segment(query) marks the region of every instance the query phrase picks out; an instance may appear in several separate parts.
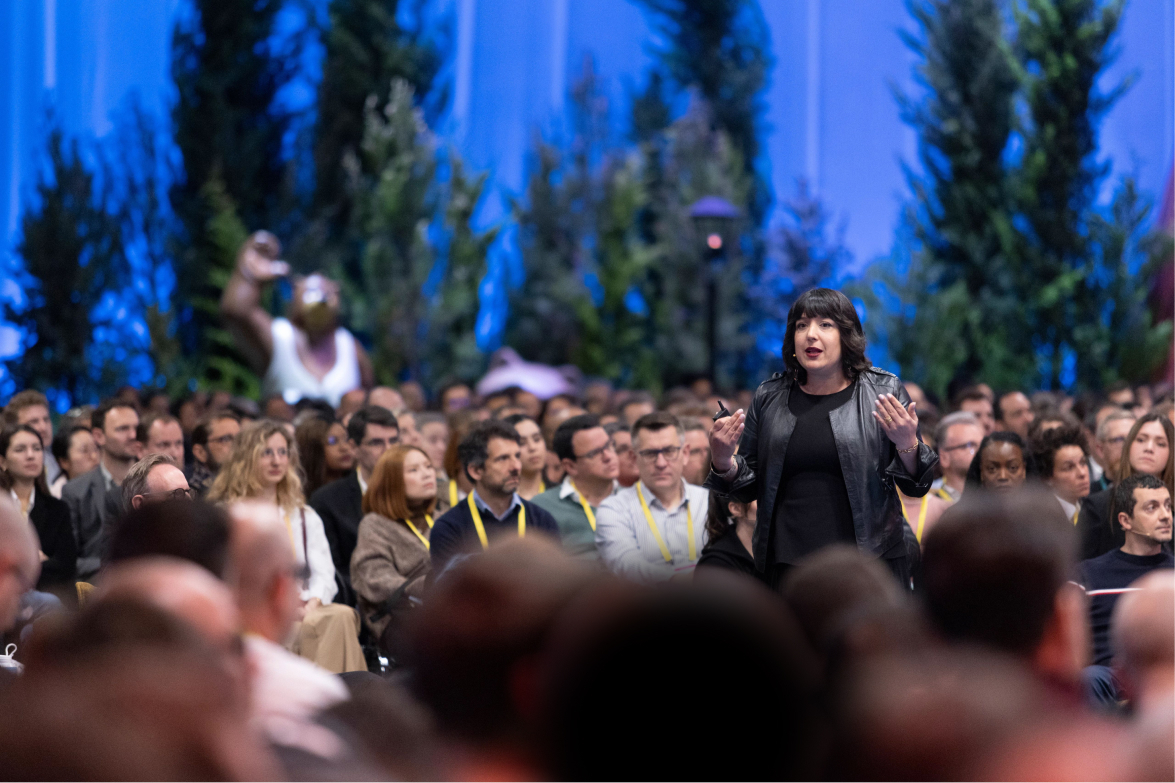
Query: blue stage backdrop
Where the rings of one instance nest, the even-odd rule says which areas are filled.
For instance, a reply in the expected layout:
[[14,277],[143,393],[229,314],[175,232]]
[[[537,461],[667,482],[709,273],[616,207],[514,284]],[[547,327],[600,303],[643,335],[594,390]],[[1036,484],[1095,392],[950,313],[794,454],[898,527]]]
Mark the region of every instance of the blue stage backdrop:
[[[847,221],[846,243],[860,264],[889,250],[905,186],[900,162],[916,163],[914,133],[901,122],[891,87],[912,91],[911,56],[896,31],[914,28],[903,0],[761,0],[776,62],[766,94],[764,149],[776,197],[787,196],[804,176],[836,217]],[[565,109],[566,92],[590,55],[608,84],[615,128],[625,130],[629,95],[642,85],[655,41],[641,9],[629,0],[433,0],[424,7],[427,19],[450,21],[452,34],[442,78],[449,79],[452,99],[437,127],[475,169],[490,171],[491,187],[480,217],[486,224],[503,216],[507,197],[521,192],[534,133],[556,134]],[[11,275],[20,214],[29,201],[44,140],[46,112],[52,111],[69,134],[98,139],[112,130],[111,117],[134,95],[152,111],[165,113],[172,96],[169,74],[170,33],[176,14],[187,12],[186,0],[6,0],[0,6],[0,256],[5,271],[0,297],[17,302],[22,296]],[[1130,0],[1119,35],[1120,58],[1106,77],[1115,80],[1133,72],[1138,81],[1101,127],[1102,156],[1115,162],[1115,174],[1135,173],[1143,190],[1158,199],[1172,165],[1175,115],[1175,5],[1169,0]],[[304,70],[306,82],[287,96],[291,104],[312,107],[317,52],[311,48]],[[0,355],[12,351],[12,335],[0,329]],[[510,263],[508,246],[495,254],[496,263]],[[312,0],[321,14],[327,0]],[[297,25],[297,10],[286,22]]]

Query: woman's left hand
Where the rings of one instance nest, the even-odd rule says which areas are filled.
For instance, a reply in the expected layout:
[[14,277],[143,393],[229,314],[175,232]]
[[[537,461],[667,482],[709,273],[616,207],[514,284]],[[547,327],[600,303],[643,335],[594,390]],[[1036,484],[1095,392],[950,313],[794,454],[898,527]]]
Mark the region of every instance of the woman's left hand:
[[918,418],[915,410],[916,402],[910,402],[908,408],[903,408],[899,400],[892,394],[880,395],[875,404],[873,415],[893,443],[900,449],[908,449],[917,445],[918,441],[917,436]]

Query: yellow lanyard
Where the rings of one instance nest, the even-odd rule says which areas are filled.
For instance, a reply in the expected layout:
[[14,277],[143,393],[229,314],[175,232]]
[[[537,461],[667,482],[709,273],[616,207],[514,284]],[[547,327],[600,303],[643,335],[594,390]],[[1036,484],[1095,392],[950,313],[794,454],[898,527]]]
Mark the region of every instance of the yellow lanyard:
[[451,479],[449,482],[449,492],[450,506],[455,508],[459,501],[458,492],[458,486],[455,479]]
[[[473,499],[474,493],[470,492],[467,499],[477,534],[483,549],[488,549],[488,540],[482,519],[479,511]],[[520,504],[518,519],[518,535],[520,538],[525,537],[526,524],[525,515],[525,506]]]
[[[430,543],[419,531],[410,519],[405,519],[404,522],[412,531],[424,545],[426,549],[430,549]],[[434,522],[430,515],[425,515],[425,519],[430,530],[433,526]]]
[[540,493],[546,492],[547,488],[544,481],[540,478]]
[[[916,540],[920,543],[927,514],[929,495],[922,497],[920,504],[917,526],[915,529]],[[910,522],[909,516],[903,501],[901,504],[903,515],[907,522]]]
[[591,528],[594,532],[596,529],[596,518],[591,506],[587,502],[579,491],[576,489],[576,496],[589,522]]
[[1080,507],[1074,513],[1071,520],[1073,525],[1076,526],[1078,522]]
[[292,549],[296,560],[297,557],[296,544],[289,513],[283,509],[282,511],[283,519],[287,528],[288,533]]
[[940,498],[949,503],[954,503],[955,501],[951,496],[945,489],[940,487],[936,492],[936,493]]
[[[663,538],[656,525],[648,505],[641,490],[640,481],[636,485],[636,489],[646,520],[666,562],[672,563],[673,558]],[[688,499],[683,498],[687,516],[688,555],[690,562],[697,559],[692,518],[689,508]]]

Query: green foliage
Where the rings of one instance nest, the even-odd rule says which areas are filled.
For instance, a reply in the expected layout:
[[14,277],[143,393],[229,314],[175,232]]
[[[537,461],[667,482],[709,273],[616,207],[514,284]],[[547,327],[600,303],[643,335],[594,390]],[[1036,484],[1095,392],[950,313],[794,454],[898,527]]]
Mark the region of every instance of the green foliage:
[[59,128],[50,132],[47,153],[48,170],[37,184],[38,208],[26,211],[21,220],[21,241],[17,249],[33,286],[29,291],[29,308],[11,319],[27,333],[27,351],[8,368],[23,387],[64,392],[72,400],[92,400],[122,376],[117,366],[105,361],[95,366],[90,354],[93,331],[90,315],[108,290],[117,290],[128,282],[118,221],[108,210],[109,193],[96,188],[93,174],[85,166],[76,141],[67,145]]
[[290,118],[275,110],[274,97],[290,80],[297,62],[297,51],[275,51],[271,33],[283,0],[194,0],[191,12],[176,25],[172,45],[172,75],[179,95],[171,113],[175,142],[183,157],[183,174],[170,190],[171,205],[184,230],[174,246],[177,283],[177,307],[193,306],[182,335],[184,350],[204,369],[202,383],[217,388],[238,387],[248,370],[223,339],[215,303],[225,282],[225,242],[234,237],[233,222],[252,230],[265,227],[281,234],[283,225],[298,225],[291,198],[287,165],[282,156],[283,138],[290,126]]
[[[1144,236],[1145,206],[1129,180],[1123,183],[1111,210],[1100,210],[1095,203],[1098,185],[1108,169],[1096,161],[1096,123],[1128,83],[1099,94],[1096,81],[1110,61],[1109,44],[1121,14],[1121,2],[1103,5],[1095,0],[1029,0],[1015,10],[1015,45],[1010,44],[1001,5],[993,0],[931,0],[911,6],[923,36],[906,38],[922,61],[915,72],[929,95],[921,104],[899,95],[905,117],[919,134],[923,176],[908,176],[913,197],[904,217],[910,257],[900,243],[894,257],[875,264],[852,292],[866,301],[870,335],[885,340],[904,375],[941,395],[954,377],[979,378],[996,387],[1029,389],[1075,381],[1076,388],[1097,388],[1121,376],[1137,382],[1163,357],[1162,342],[1169,339],[1169,327],[1152,326],[1145,311],[1145,290],[1156,240]],[[1024,148],[1018,160],[1005,152],[1016,133]],[[1066,361],[1075,364],[1075,379],[1065,376]],[[1025,107],[1019,120],[1014,107]]]
[[390,86],[394,79],[402,79],[412,86],[417,96],[426,96],[440,64],[438,51],[398,25],[396,18],[399,0],[333,0],[329,7],[330,25],[324,36],[323,74],[318,93],[318,106],[314,145],[315,183],[314,204],[319,216],[327,221],[331,236],[341,235],[349,224],[351,205],[346,172],[342,163],[347,154],[357,154],[365,128],[365,108],[371,95],[379,107],[388,103]]
[[[359,156],[345,157],[355,206],[349,239],[360,248],[360,276],[350,277],[341,269],[352,321],[372,335],[374,364],[381,382],[392,383],[409,376],[430,384],[451,376],[470,380],[485,368],[474,337],[478,307],[478,286],[486,268],[486,255],[497,231],[474,232],[471,220],[484,188],[485,176],[469,177],[455,154],[448,157],[447,183],[438,183],[438,143],[413,102],[414,88],[399,78],[391,84],[387,103],[379,110],[374,97],[369,99]],[[435,245],[445,249],[442,274],[434,297],[426,296],[425,287],[439,260]],[[436,224],[439,242],[430,241],[430,227]]]
[[[667,45],[656,53],[667,74],[682,88],[693,89],[710,105],[714,127],[723,131],[739,154],[746,173],[754,177],[754,188],[747,203],[756,224],[764,217],[770,202],[770,189],[765,177],[755,175],[755,166],[759,156],[759,123],[763,110],[761,94],[772,66],[769,32],[757,2],[753,0],[638,0],[653,15],[655,28]],[[655,104],[640,104],[642,119]]]
[[360,249],[360,274],[351,276],[344,267],[333,271],[343,281],[351,322],[371,335],[373,363],[381,383],[391,383],[408,373],[418,372],[423,358],[420,328],[427,314],[427,303],[421,290],[434,264],[434,254],[426,235],[439,203],[434,184],[437,167],[436,141],[413,102],[413,88],[401,79],[392,83],[387,102],[380,110],[373,95],[368,101],[359,155],[348,154],[344,160],[350,181],[349,190],[355,205],[349,237]]

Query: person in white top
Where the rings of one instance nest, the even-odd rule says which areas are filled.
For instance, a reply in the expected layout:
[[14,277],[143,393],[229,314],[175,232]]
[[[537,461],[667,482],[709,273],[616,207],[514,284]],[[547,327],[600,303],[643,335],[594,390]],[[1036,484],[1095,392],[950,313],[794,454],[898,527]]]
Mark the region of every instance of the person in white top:
[[221,312],[235,335],[239,347],[259,373],[264,373],[263,390],[264,394],[281,394],[290,404],[304,397],[324,399],[336,408],[345,393],[358,388],[370,389],[374,384],[374,373],[369,356],[348,330],[338,325],[339,289],[337,284],[319,273],[296,279],[287,318],[273,318],[261,305],[261,286],[289,274],[289,265],[278,260],[281,250],[279,241],[269,232],[259,231],[252,235],[240,249],[235,270],[224,290],[221,302]]
[[207,496],[210,502],[228,504],[247,499],[254,500],[272,507],[284,526],[290,551],[299,568],[302,585],[299,596],[305,608],[305,614],[290,646],[293,651],[336,673],[366,670],[365,660],[358,641],[359,619],[354,609],[343,604],[332,603],[337,591],[333,561],[321,518],[305,502],[298,473],[298,456],[294,441],[281,423],[263,420],[241,430],[231,455],[218,474]]
[[325,758],[336,757],[342,746],[337,736],[313,722],[317,713],[350,698],[342,680],[316,665],[286,650],[282,644],[295,626],[301,605],[300,589],[295,576],[297,563],[290,548],[282,515],[272,504],[247,500],[229,507],[232,558],[237,570],[236,597],[245,636],[246,652],[253,672],[252,691],[252,709],[255,723],[271,740],[280,745],[297,747]]
[[602,562],[614,573],[642,583],[655,583],[691,574],[706,543],[706,522],[709,503],[709,491],[684,482],[683,475],[688,455],[683,447],[683,428],[675,416],[663,412],[655,412],[638,418],[632,429],[633,447],[638,456],[639,482],[601,501],[597,511],[596,543]]

